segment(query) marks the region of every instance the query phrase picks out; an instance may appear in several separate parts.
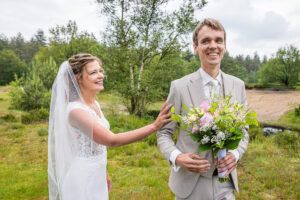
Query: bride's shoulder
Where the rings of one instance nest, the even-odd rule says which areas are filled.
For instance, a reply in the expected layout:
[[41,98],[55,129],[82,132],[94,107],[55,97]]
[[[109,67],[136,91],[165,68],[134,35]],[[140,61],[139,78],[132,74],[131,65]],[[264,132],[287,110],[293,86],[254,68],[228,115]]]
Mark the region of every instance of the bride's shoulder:
[[88,107],[84,104],[83,103],[78,101],[73,101],[75,102],[70,102],[67,107],[68,112],[69,112],[75,109],[81,109],[87,111],[89,111]]

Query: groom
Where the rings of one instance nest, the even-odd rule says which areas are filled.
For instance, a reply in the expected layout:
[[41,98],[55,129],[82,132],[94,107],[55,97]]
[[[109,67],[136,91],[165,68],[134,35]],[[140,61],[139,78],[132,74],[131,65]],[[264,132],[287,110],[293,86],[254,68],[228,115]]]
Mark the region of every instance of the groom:
[[[169,186],[175,195],[175,200],[222,200],[235,199],[234,192],[234,188],[238,193],[238,182],[236,169],[237,163],[241,158],[247,148],[249,137],[247,131],[244,131],[245,138],[239,143],[238,149],[227,152],[227,155],[219,162],[213,158],[212,152],[208,151],[197,154],[199,144],[192,140],[186,131],[182,130],[177,122],[173,121],[164,125],[157,134],[157,139],[158,145],[163,155],[170,163],[172,167],[169,182]],[[221,23],[214,19],[206,18],[195,29],[193,35],[193,46],[195,54],[199,55],[201,64],[201,68],[197,71],[171,83],[170,92],[168,98],[168,103],[174,105],[176,114],[182,114],[187,112],[182,108],[183,104],[189,107],[193,105],[198,107],[203,100],[209,100],[212,94],[223,95],[232,95],[231,100],[244,104],[246,103],[246,99],[244,82],[233,76],[226,74],[220,70],[221,61],[226,50],[226,33],[224,28]],[[216,168],[221,172],[228,170],[225,175],[230,177],[229,181],[222,183],[218,181],[218,172]],[[172,138],[176,131],[177,127],[179,131],[176,146]]]

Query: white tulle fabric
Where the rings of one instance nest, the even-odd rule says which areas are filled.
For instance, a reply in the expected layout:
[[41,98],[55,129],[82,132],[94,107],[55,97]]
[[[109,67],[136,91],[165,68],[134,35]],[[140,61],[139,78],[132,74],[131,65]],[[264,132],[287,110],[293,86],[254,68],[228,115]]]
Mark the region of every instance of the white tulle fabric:
[[108,200],[108,192],[106,178],[106,174],[107,154],[105,145],[96,144],[93,140],[93,131],[92,127],[88,127],[78,124],[74,127],[69,122],[69,115],[72,110],[79,109],[83,110],[90,115],[100,124],[109,130],[109,123],[105,118],[100,108],[100,105],[96,102],[100,110],[101,118],[89,107],[85,104],[75,77],[68,62],[64,62],[60,67],[58,74],[52,88],[49,124],[48,153],[48,168],[49,198],[51,200]]

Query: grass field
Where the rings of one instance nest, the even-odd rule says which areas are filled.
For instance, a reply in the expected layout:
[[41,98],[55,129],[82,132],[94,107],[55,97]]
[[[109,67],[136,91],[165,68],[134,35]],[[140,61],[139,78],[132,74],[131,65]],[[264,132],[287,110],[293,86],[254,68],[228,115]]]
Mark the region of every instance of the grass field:
[[[9,122],[1,118],[0,125],[0,199],[26,199],[30,200],[35,199],[41,200],[48,199],[47,170],[47,122],[25,125],[20,122],[20,111],[9,110],[8,98],[7,93],[0,93],[0,118],[10,113],[17,117],[17,121],[13,122]],[[300,199],[300,168],[299,145],[294,151],[290,151],[289,146],[279,146],[276,142],[275,137],[264,138],[263,136],[259,135],[249,143],[248,149],[238,166],[240,193],[236,196],[238,200],[283,199]],[[168,179],[170,168],[166,160],[164,160],[158,148],[149,141],[156,137],[152,135],[150,138],[127,146],[115,148],[108,148],[108,170],[113,182],[113,188],[109,198],[112,200],[138,200],[142,199],[149,200],[162,200],[175,199],[168,186]],[[104,101],[104,110],[111,124],[113,131],[118,132],[139,127],[151,122],[149,120],[123,114],[115,114],[116,111],[109,106],[111,102],[118,102],[117,98],[113,95],[107,93],[99,99]],[[153,108],[160,107],[161,102],[151,106]],[[288,116],[286,120],[290,121]]]

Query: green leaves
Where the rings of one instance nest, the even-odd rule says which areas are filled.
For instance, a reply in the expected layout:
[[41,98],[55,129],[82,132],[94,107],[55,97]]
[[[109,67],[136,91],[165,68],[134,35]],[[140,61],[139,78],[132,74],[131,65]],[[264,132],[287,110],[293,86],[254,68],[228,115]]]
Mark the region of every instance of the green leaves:
[[247,113],[246,118],[247,119],[245,119],[247,124],[250,125],[258,126],[258,122],[256,117],[256,113],[254,111],[250,111],[252,112]]
[[188,111],[188,107],[185,105],[183,105],[182,108],[187,111]]
[[172,114],[171,117],[172,120],[177,122],[181,122],[182,120],[181,116],[176,114]]
[[171,113],[175,113],[175,110],[174,106],[172,106],[171,111]]
[[241,139],[234,139],[236,140],[231,140],[225,141],[224,147],[228,149],[228,150],[232,150],[237,148]]
[[207,144],[203,145],[199,145],[198,150],[199,153],[204,151],[211,150],[211,146]]

